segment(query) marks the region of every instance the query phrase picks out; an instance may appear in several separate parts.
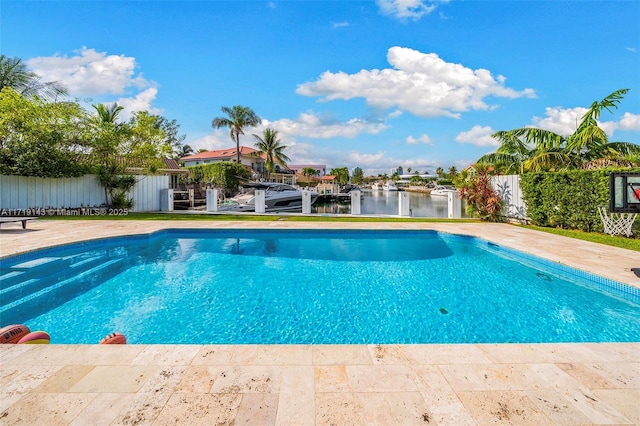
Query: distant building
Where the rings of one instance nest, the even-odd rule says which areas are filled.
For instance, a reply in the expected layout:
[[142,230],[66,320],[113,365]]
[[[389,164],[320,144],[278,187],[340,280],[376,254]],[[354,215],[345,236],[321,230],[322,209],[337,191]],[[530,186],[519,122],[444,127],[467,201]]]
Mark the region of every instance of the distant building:
[[319,178],[320,178],[326,175],[326,165],[305,164],[303,165],[288,165],[288,168],[293,171],[297,174],[302,174],[302,171],[306,168],[311,168],[315,170],[316,170],[317,174],[315,176]]
[[403,175],[404,173],[403,168],[399,166],[400,167],[394,168],[393,167],[390,171],[390,176],[391,176],[397,173],[399,175]]
[[[186,167],[219,162],[237,162],[237,151],[235,147],[232,148],[202,152],[181,158],[180,160]],[[265,157],[256,155],[258,151],[250,147],[240,146],[240,163],[248,167],[252,170],[261,174],[266,172],[265,163]]]

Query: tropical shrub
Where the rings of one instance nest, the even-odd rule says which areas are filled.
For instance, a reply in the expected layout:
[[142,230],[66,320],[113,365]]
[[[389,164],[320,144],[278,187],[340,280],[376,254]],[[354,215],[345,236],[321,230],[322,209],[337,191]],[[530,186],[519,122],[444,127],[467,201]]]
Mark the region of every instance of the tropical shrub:
[[503,220],[501,213],[503,205],[503,201],[497,192],[492,188],[491,183],[490,175],[487,169],[481,167],[477,169],[475,173],[464,172],[456,181],[460,191],[460,196],[466,200],[467,206],[471,213],[477,216],[484,221],[499,222]]
[[251,177],[251,172],[245,167],[234,162],[218,162],[216,163],[199,165],[188,167],[189,173],[188,183],[195,184],[206,184],[227,189],[237,189],[242,181],[248,181]]

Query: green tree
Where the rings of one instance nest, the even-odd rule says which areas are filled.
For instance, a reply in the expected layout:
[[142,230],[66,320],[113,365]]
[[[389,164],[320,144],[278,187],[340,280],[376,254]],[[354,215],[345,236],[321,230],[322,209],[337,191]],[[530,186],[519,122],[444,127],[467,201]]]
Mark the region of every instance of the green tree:
[[193,148],[189,145],[187,144],[180,147],[175,151],[174,152],[174,158],[177,159],[195,154]]
[[79,176],[88,171],[88,164],[78,162],[79,155],[87,151],[90,142],[85,125],[88,113],[75,102],[47,102],[43,98],[23,96],[10,87],[5,87],[0,92],[0,174],[59,178]]
[[253,137],[257,140],[255,145],[257,149],[256,155],[266,155],[266,169],[269,174],[275,172],[275,165],[276,161],[282,165],[286,165],[286,162],[291,160],[284,152],[287,146],[281,145],[281,141],[278,137],[278,131],[273,129],[268,128],[264,130],[262,137],[253,133]]
[[347,167],[341,167],[339,168],[333,168],[331,169],[329,174],[332,175],[336,176],[339,185],[346,185],[349,181],[349,172]]
[[363,183],[364,181],[364,174],[363,170],[359,167],[355,167],[352,174],[352,178],[351,178],[353,183],[359,185]]
[[575,131],[570,136],[564,136],[548,130],[530,127],[497,132],[491,135],[501,143],[495,153],[485,155],[478,160],[477,164],[492,164],[500,171],[506,173],[518,173],[542,171],[554,171],[585,168],[589,165],[602,160],[607,160],[607,164],[627,164],[630,158],[640,155],[640,145],[627,142],[609,142],[606,134],[598,125],[597,121],[604,109],[610,112],[616,108],[629,89],[621,89],[612,93],[600,101],[594,101],[582,118]]
[[222,127],[228,127],[230,131],[230,136],[232,140],[236,142],[237,154],[237,163],[240,164],[240,151],[239,136],[244,134],[244,127],[254,127],[260,124],[261,120],[252,109],[244,106],[237,105],[230,108],[222,106],[221,111],[227,115],[227,117],[217,117],[213,119],[211,124],[214,128],[218,129]]
[[196,184],[208,184],[227,189],[237,189],[242,181],[250,180],[251,172],[245,167],[240,164],[231,162],[216,162],[218,163],[207,164],[188,167],[189,173],[189,183]]
[[0,91],[6,87],[10,87],[18,93],[24,96],[30,97],[37,96],[49,100],[54,100],[68,92],[57,82],[44,82],[39,75],[28,70],[25,64],[18,58],[9,58],[4,55],[0,55]]
[[302,175],[309,177],[313,176],[317,176],[319,174],[318,170],[315,169],[311,167],[304,167],[302,171]]
[[443,177],[444,175],[444,169],[440,167],[438,167],[435,172],[436,172],[437,177]]

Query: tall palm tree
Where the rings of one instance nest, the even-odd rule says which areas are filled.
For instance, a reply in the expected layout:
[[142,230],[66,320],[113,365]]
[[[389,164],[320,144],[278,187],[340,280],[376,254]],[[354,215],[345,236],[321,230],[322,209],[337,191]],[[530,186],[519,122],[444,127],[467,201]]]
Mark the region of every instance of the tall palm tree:
[[244,134],[243,128],[248,127],[254,127],[260,124],[261,120],[252,109],[244,106],[237,105],[230,108],[222,106],[221,111],[227,115],[227,117],[218,117],[213,119],[211,124],[214,128],[218,129],[222,127],[228,127],[230,130],[230,138],[236,142],[237,154],[237,163],[240,164],[240,153],[239,136]]
[[522,173],[528,171],[554,171],[568,169],[582,168],[595,161],[605,159],[614,161],[623,161],[627,157],[640,154],[640,145],[627,142],[609,142],[606,134],[598,125],[597,120],[604,109],[610,112],[616,108],[629,89],[620,89],[610,94],[601,101],[595,101],[583,116],[574,133],[568,136],[563,136],[548,130],[530,127],[497,132],[491,135],[501,143],[495,153],[488,154],[480,158],[476,163],[483,164],[494,164],[500,171],[508,173]]
[[283,152],[287,146],[281,145],[281,141],[278,137],[278,131],[273,129],[268,128],[264,130],[262,138],[260,135],[252,134],[256,140],[256,144],[255,145],[258,150],[257,155],[266,155],[266,169],[269,174],[275,171],[275,164],[276,160],[279,164],[284,164],[291,159]]
[[57,82],[43,82],[38,74],[29,71],[20,58],[9,58],[4,55],[0,55],[0,91],[5,87],[10,87],[17,92],[25,96],[38,96],[50,100],[54,100],[59,96],[67,93],[65,89]]

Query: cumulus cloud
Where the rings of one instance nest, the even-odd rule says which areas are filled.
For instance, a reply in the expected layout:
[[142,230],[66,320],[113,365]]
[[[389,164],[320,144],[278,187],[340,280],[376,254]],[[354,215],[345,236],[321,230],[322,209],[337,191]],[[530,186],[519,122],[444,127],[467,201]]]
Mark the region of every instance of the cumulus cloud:
[[[570,108],[549,107],[545,109],[545,117],[534,117],[532,120],[533,126],[554,132],[564,136],[568,136],[575,132],[584,115],[589,109],[581,107]],[[610,138],[617,129],[636,131],[640,131],[640,115],[630,113],[626,112],[619,121],[599,121],[598,124]]]
[[409,19],[414,20],[418,20],[425,15],[428,15],[436,9],[436,2],[428,2],[424,0],[375,0],[378,6],[380,11],[383,15],[390,16],[401,20],[405,20]]
[[426,134],[422,134],[420,137],[416,138],[412,136],[411,135],[406,138],[406,143],[409,144],[417,144],[421,143],[425,144],[432,145],[432,141],[430,137]]
[[125,93],[128,88],[144,89],[153,85],[140,75],[135,73],[136,63],[135,58],[122,55],[109,55],[105,52],[101,52],[83,47],[72,56],[56,55],[49,57],[38,57],[30,59],[26,62],[29,67],[46,81],[58,81],[74,96],[88,96],[108,94],[120,95]]
[[485,97],[495,97],[516,98],[524,96],[535,97],[535,92],[531,89],[517,91],[505,86],[506,77],[500,76],[494,77],[489,70],[481,69],[470,69],[460,64],[448,63],[434,53],[426,54],[412,49],[395,46],[388,50],[387,59],[392,68],[367,70],[362,70],[354,74],[348,74],[344,72],[324,72],[317,81],[304,83],[298,86],[296,93],[306,96],[321,96],[324,101],[343,99],[364,98],[367,104],[375,108],[384,109],[396,108],[423,117],[445,116],[459,118],[461,112],[472,110],[486,110],[493,107],[484,102]]
[[640,131],[640,115],[636,114],[628,113],[627,111],[619,122],[619,128],[625,130]]
[[154,86],[141,92],[134,97],[126,98],[120,98],[115,102],[124,108],[120,116],[125,120],[131,117],[132,113],[138,111],[147,111],[152,114],[161,115],[162,110],[151,106],[157,95],[158,90]]
[[468,131],[459,133],[455,138],[455,141],[461,143],[470,144],[478,146],[487,147],[499,146],[499,142],[490,136],[496,132],[489,126],[484,126],[476,125]]
[[329,116],[325,116],[309,112],[300,114],[296,119],[282,119],[271,122],[265,121],[262,126],[274,128],[279,131],[282,135],[299,136],[322,139],[327,138],[340,137],[353,138],[362,133],[376,134],[381,132],[387,128],[386,124],[378,122],[370,122],[366,120],[358,118],[354,118],[347,121],[338,121]]

